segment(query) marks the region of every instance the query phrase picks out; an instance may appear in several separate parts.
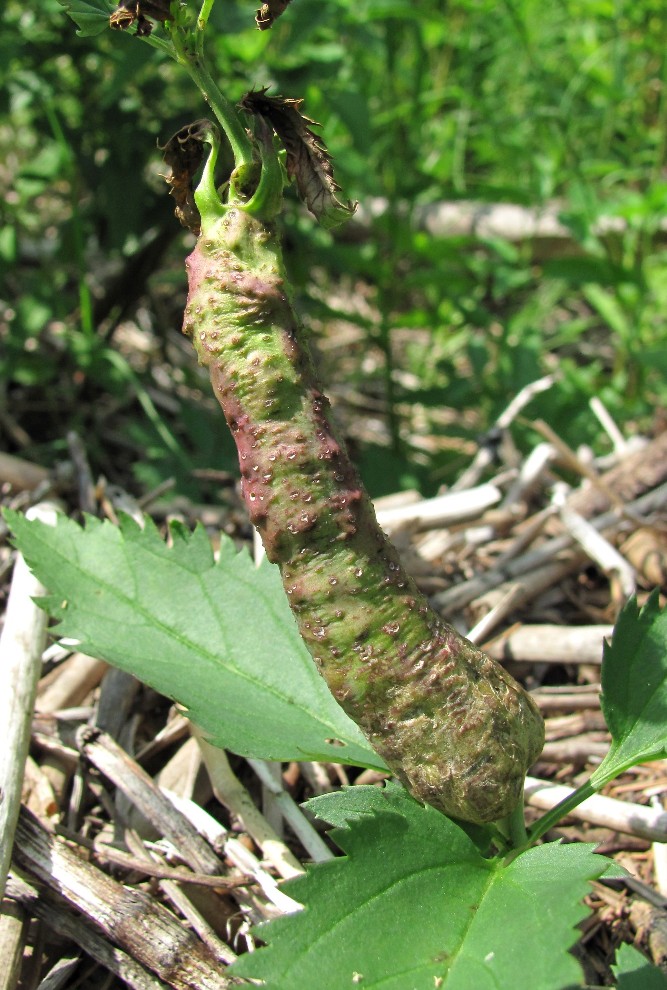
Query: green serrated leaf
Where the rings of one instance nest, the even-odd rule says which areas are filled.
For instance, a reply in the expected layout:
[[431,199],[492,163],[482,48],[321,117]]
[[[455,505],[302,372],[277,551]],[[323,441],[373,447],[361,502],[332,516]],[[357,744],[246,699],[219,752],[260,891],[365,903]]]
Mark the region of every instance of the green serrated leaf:
[[78,29],[77,34],[82,37],[91,37],[99,34],[109,27],[109,18],[116,5],[110,0],[59,0],[60,4],[64,7],[67,13],[77,25]]
[[283,888],[306,909],[258,927],[257,934],[268,946],[241,958],[231,967],[234,975],[262,979],[269,990],[301,990],[322,985],[322,973],[326,973],[326,990],[348,990],[356,985],[379,990],[496,990],[530,986],[531,990],[557,990],[582,984],[579,965],[567,951],[576,939],[575,925],[586,915],[582,902],[588,881],[604,873],[607,861],[586,844],[549,844],[528,850],[509,864],[483,858],[463,831],[433,808],[421,806],[395,784],[384,789],[353,788],[308,802],[308,807],[326,820],[346,823],[331,834],[347,856],[318,865]]
[[392,807],[396,808],[400,811],[406,797],[404,788],[396,782],[392,781],[381,788],[373,785],[347,787],[339,791],[318,796],[307,801],[304,806],[319,819],[336,828],[346,828],[351,821],[380,812],[385,811]]
[[598,789],[636,763],[667,758],[667,609],[660,612],[657,592],[652,594],[640,612],[635,599],[629,601],[618,618],[611,642],[604,646],[601,680],[602,684],[601,705],[612,739],[609,753],[590,778],[591,785]]
[[616,964],[612,969],[617,979],[618,990],[667,990],[667,976],[657,967],[651,964],[641,952],[629,944],[623,943],[616,952]]
[[180,704],[214,744],[244,756],[276,760],[323,760],[383,768],[383,763],[331,695],[302,642],[285,598],[277,568],[267,562],[257,569],[246,552],[237,553],[230,538],[223,537],[217,564],[203,527],[191,533],[179,525],[171,528],[172,546],[167,546],[149,519],[143,529],[127,516],[118,527],[89,517],[85,530],[63,516],[53,528],[8,511],[5,516],[28,563],[51,594],[41,603],[58,622],[57,633],[80,642],[80,649],[131,673]]

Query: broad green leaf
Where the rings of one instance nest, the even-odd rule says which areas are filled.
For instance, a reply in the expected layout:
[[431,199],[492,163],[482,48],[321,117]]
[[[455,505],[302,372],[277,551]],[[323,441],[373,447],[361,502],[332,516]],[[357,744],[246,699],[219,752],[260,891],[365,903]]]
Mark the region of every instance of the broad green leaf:
[[463,830],[435,810],[417,803],[395,784],[385,788],[353,788],[309,801],[307,807],[325,820],[346,823],[331,834],[347,856],[321,864],[284,886],[291,896],[304,905],[304,910],[258,927],[257,934],[268,946],[239,959],[232,968],[233,974],[264,980],[269,990],[301,990],[322,985],[322,974],[326,974],[326,990],[349,990],[354,986],[387,990],[493,990],[527,987],[527,973],[531,990],[558,990],[581,985],[580,968],[567,949],[576,941],[575,925],[586,915],[582,902],[588,881],[604,873],[607,861],[586,844],[549,844],[526,851],[506,867],[501,861],[484,859]]
[[109,18],[116,5],[110,0],[59,0],[69,16],[74,20],[79,29],[76,33],[82,37],[91,37],[99,34],[109,27]]
[[246,552],[237,553],[231,540],[223,536],[217,564],[203,527],[192,533],[179,526],[171,527],[172,546],[167,546],[149,519],[143,529],[126,516],[119,527],[89,517],[85,530],[63,516],[53,528],[9,511],[6,516],[29,565],[51,594],[42,604],[58,621],[57,634],[79,641],[81,650],[131,673],[180,704],[214,744],[244,756],[277,760],[323,760],[378,767],[384,766],[361,733],[335,701],[305,648],[285,599],[277,568],[267,562],[257,569]]
[[630,600],[621,613],[615,626],[611,643],[604,645],[601,679],[602,684],[601,705],[612,739],[609,753],[591,776],[591,784],[598,789],[627,769],[639,763],[667,757],[667,611],[660,612],[657,591],[640,611],[635,599]]
[[642,953],[631,945],[623,943],[616,952],[616,964],[612,968],[617,979],[618,990],[667,990],[667,976],[656,966],[652,965]]

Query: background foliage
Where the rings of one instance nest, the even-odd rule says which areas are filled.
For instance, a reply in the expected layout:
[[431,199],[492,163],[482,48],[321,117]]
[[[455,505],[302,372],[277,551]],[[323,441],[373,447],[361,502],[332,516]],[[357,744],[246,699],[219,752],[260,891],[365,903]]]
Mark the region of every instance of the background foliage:
[[[211,51],[227,93],[236,100],[252,85],[306,100],[306,113],[322,122],[344,191],[367,208],[382,196],[387,205],[365,232],[351,226],[334,235],[318,229],[293,200],[285,222],[289,265],[301,296],[300,305],[330,357],[345,351],[346,360],[327,364],[327,375],[345,376],[347,392],[363,391],[371,407],[351,403],[359,421],[378,411],[381,429],[358,450],[363,471],[374,493],[417,482],[425,492],[453,478],[469,456],[471,445],[523,384],[558,368],[560,383],[532,403],[529,416],[545,418],[573,445],[586,441],[604,449],[587,401],[597,394],[626,428],[658,429],[665,401],[667,256],[660,230],[667,205],[667,17],[662,0],[420,0],[297,0],[269,33],[257,32],[247,0],[225,0],[214,9],[218,32]],[[181,262],[189,237],[178,230],[160,173],[164,170],[156,144],[204,111],[188,80],[147,47],[119,34],[78,39],[57,0],[28,5],[7,0],[0,49],[1,92],[0,169],[6,191],[0,236],[1,291],[0,426],[3,447],[52,464],[70,427],[85,434],[94,468],[126,484],[130,465],[139,490],[172,474],[184,494],[201,495],[191,468],[234,466],[233,451],[178,331],[186,286]],[[542,206],[556,199],[573,236],[567,250],[536,254],[531,243],[432,237],[414,222],[414,210],[457,199]],[[600,236],[594,226],[601,216],[622,219],[623,231]],[[344,328],[345,347],[335,350],[338,327]]]

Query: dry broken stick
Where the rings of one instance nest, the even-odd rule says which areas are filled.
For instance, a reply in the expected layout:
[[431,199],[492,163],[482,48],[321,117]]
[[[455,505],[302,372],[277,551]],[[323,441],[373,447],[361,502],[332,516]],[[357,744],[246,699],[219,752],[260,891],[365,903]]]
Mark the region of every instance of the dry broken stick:
[[[201,362],[209,368],[212,384],[238,448],[244,496],[251,519],[261,535],[269,559],[279,565],[287,595],[306,644],[340,704],[360,726],[399,779],[418,797],[453,817],[476,822],[491,821],[512,813],[520,799],[525,772],[541,751],[543,722],[532,700],[508,674],[439,618],[402,568],[397,552],[379,527],[371,503],[331,421],[328,402],[315,373],[302,327],[291,304],[278,235],[268,219],[277,212],[275,179],[266,144],[261,147],[265,168],[256,195],[247,203],[222,204],[214,184],[215,134],[208,137],[213,147],[195,197],[201,216],[201,235],[187,262],[190,289],[183,330],[192,337]],[[329,198],[339,207],[332,184]],[[321,210],[331,220],[331,205]]]
[[[31,723],[38,680],[42,665],[41,656],[46,644],[47,617],[33,600],[43,594],[45,589],[29,570],[21,554],[16,560],[8,602],[5,622],[0,639],[0,723],[3,733],[3,745],[0,751],[0,902],[3,896],[21,798],[24,769],[29,748]],[[28,517],[37,518],[50,525],[54,524],[57,509],[54,505],[42,503],[28,511]]]
[[186,863],[194,870],[216,874],[220,872],[222,865],[214,852],[184,817],[164,795],[160,789],[142,768],[107,734],[89,727],[83,727],[76,735],[82,757],[93,765],[119,788],[161,834],[170,840]]
[[[63,904],[43,887],[33,886],[12,873],[8,881],[7,892],[10,898],[6,903],[11,904],[44,922],[45,926],[84,951],[87,955],[119,978],[129,990],[169,990],[168,986],[116,945],[112,944],[83,917],[78,914],[70,914],[63,910]],[[13,990],[18,984],[18,974],[15,982],[2,987],[2,990]],[[48,988],[49,984],[42,980],[40,987]]]
[[[564,575],[579,567],[584,557],[570,551],[573,541],[571,535],[563,534],[551,538],[545,543],[518,556],[494,564],[490,569],[435,595],[433,600],[437,607],[451,613],[459,611],[484,595],[490,594],[494,600],[505,591],[504,585],[511,586],[521,577],[525,577],[526,593],[523,598],[524,602],[533,596],[533,592],[556,583]],[[628,518],[644,518],[651,513],[662,510],[667,502],[667,483],[626,504],[625,509]],[[627,520],[616,511],[612,510],[592,519],[591,524],[599,531],[615,535],[622,532]]]
[[569,626],[550,624],[525,624],[505,631],[484,647],[494,659],[514,662],[567,664],[567,663],[600,665],[602,661],[602,648],[604,639],[611,637],[613,630],[612,625]]
[[226,978],[216,957],[200,940],[147,892],[125,887],[79,857],[60,839],[47,831],[31,813],[22,808],[18,823],[14,862],[30,883],[43,887],[46,903],[82,915],[89,924],[92,935],[102,933],[111,944],[109,957],[100,959],[106,966],[118,960],[115,947],[136,966],[144,968],[173,990],[222,990],[239,982]]

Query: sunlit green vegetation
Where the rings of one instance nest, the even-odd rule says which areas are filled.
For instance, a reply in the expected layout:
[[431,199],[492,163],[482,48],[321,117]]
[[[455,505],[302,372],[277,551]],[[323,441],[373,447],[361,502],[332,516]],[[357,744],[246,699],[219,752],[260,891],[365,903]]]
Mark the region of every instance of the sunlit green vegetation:
[[[529,420],[543,417],[569,444],[590,443],[601,453],[607,442],[587,404],[598,395],[623,429],[653,431],[665,405],[667,274],[664,221],[667,210],[667,15],[662,0],[420,0],[296,0],[270,33],[256,31],[251,2],[225,0],[214,11],[218,31],[212,53],[229,97],[239,99],[248,83],[305,100],[305,112],[321,122],[346,196],[359,200],[365,224],[332,234],[319,229],[294,201],[286,219],[289,268],[300,292],[300,309],[325,343],[342,320],[351,336],[339,367],[327,360],[327,374],[345,375],[345,386],[375,398],[385,430],[376,446],[367,440],[358,451],[365,475],[375,492],[417,482],[426,491],[455,478],[476,442],[520,388],[548,372],[559,372],[557,385],[535,398],[515,432],[517,443],[534,443]],[[182,491],[194,493],[191,468],[232,465],[235,458],[213,411],[195,402],[199,374],[178,335],[185,288],[181,257],[187,240],[173,219],[157,143],[206,110],[187,80],[165,61],[155,71],[155,52],[118,33],[79,40],[56,0],[30,4],[7,0],[0,46],[2,101],[0,160],[5,197],[0,245],[2,267],[0,441],[4,447],[51,465],[73,427],[85,434],[95,469],[126,482],[131,464],[139,488],[174,474]],[[416,219],[438,203],[469,200],[545,209],[554,203],[571,236],[553,243],[433,235]],[[380,198],[383,208],[373,220],[368,208]]]

